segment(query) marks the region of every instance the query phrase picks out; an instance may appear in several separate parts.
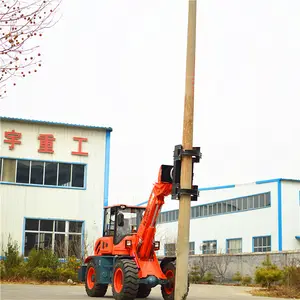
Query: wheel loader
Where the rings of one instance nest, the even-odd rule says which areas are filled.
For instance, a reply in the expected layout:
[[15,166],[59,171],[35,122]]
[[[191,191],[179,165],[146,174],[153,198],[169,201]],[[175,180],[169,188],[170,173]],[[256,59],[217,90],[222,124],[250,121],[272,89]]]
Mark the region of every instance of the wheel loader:
[[161,284],[161,293],[164,300],[174,300],[175,286],[176,262],[176,257],[166,257],[159,261],[156,255],[156,251],[160,250],[160,241],[155,241],[156,225],[159,214],[164,203],[164,198],[172,193],[172,199],[178,199],[181,193],[186,193],[190,194],[192,200],[196,200],[199,192],[197,186],[192,186],[192,189],[186,190],[180,189],[180,159],[182,154],[194,156],[193,162],[199,162],[199,147],[194,152],[184,153],[180,147],[176,146],[175,150],[178,155],[174,155],[174,166],[164,165],[160,167],[158,179],[154,185],[146,207],[139,206],[117,205],[106,207],[104,209],[104,218],[103,235],[99,238],[95,242],[93,255],[85,258],[84,263],[79,270],[78,276],[80,281],[85,282],[85,289],[88,296],[93,297],[104,297],[110,284],[112,288],[113,298],[116,300],[132,300],[138,298],[145,298],[149,296],[153,287]]

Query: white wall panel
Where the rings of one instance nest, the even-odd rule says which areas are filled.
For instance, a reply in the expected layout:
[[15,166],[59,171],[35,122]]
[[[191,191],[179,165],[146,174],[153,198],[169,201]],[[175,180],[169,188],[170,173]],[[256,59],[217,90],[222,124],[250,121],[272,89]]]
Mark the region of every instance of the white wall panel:
[[300,250],[300,241],[295,238],[296,236],[300,236],[300,182],[293,182],[283,181],[282,184],[282,240],[283,250]]

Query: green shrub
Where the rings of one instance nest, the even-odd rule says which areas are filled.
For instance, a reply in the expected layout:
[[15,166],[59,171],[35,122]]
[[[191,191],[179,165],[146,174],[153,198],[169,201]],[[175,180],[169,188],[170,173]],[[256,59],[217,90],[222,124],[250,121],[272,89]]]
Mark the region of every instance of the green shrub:
[[209,272],[205,274],[202,280],[204,282],[208,282],[206,283],[211,284],[214,280],[212,273]]
[[20,264],[23,262],[23,258],[24,257],[20,256],[19,249],[18,245],[16,241],[12,242],[11,237],[9,236],[6,250],[4,252],[5,259],[3,261],[3,266],[5,277],[9,277],[14,276],[14,272],[19,268],[20,268]]
[[71,278],[74,281],[78,281],[77,274],[78,269],[82,263],[75,256],[71,256],[63,263],[59,262],[58,256],[54,254],[51,250],[46,249],[42,250],[37,250],[33,249],[29,254],[26,263],[23,257],[19,255],[19,248],[17,242],[12,242],[10,236],[8,242],[5,252],[3,249],[3,253],[6,258],[0,262],[0,279],[15,281],[26,279],[32,279],[40,281],[66,281]]
[[285,267],[283,271],[283,279],[282,277],[283,283],[284,285],[295,288],[296,290],[300,291],[300,267],[292,266],[287,266],[289,267]]
[[189,277],[189,279],[190,283],[195,284],[199,284],[201,281],[201,276],[199,275],[194,275],[190,274]]
[[189,274],[189,282],[195,284],[199,284],[201,281],[200,269],[198,265],[196,264],[194,264],[191,268],[191,270]]
[[58,274],[58,280],[63,281],[67,281],[68,279],[72,279],[74,281],[78,281],[77,271],[67,268],[60,268],[57,270]]
[[233,275],[232,280],[235,281],[240,282],[242,279],[242,274],[241,276],[240,272],[237,272]]
[[70,256],[72,257],[68,257],[67,261],[64,264],[65,268],[72,270],[75,270],[73,271],[77,272],[79,267],[80,267],[81,263],[82,262],[75,257],[76,256]]
[[6,279],[5,278],[5,271],[4,262],[2,259],[0,262],[0,280]]
[[283,272],[274,264],[273,265],[270,259],[268,254],[266,260],[262,263],[262,267],[258,268],[257,269],[255,273],[255,282],[262,285],[262,287],[267,287],[269,290],[273,283],[280,281],[281,280],[283,276]]
[[36,268],[48,268],[53,270],[57,269],[60,263],[58,257],[50,250],[38,250],[32,249],[28,255],[27,268],[30,275]]
[[56,279],[58,275],[56,270],[52,269],[48,267],[37,267],[32,271],[32,275],[34,279],[41,281],[52,281]]
[[241,284],[245,286],[249,285],[250,283],[251,285],[252,279],[250,276],[246,275],[247,276],[243,276],[241,279]]

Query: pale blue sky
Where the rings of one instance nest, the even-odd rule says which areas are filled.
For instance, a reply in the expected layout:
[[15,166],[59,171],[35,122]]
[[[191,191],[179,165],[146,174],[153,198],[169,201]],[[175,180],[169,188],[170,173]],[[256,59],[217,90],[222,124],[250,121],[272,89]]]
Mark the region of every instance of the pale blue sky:
[[[62,12],[63,18],[57,25],[46,33],[41,47],[43,66],[38,73],[29,78],[20,80],[16,87],[9,88],[8,97],[0,102],[1,115],[77,123],[103,125],[113,127],[111,146],[110,202],[138,203],[147,200],[161,164],[171,164],[174,144],[181,143],[185,76],[187,13],[188,6],[186,0],[63,0]],[[300,178],[299,104],[300,88],[300,0],[208,0],[198,1],[194,146],[202,146],[203,158],[195,170],[195,183],[202,187],[246,182],[279,177]]]

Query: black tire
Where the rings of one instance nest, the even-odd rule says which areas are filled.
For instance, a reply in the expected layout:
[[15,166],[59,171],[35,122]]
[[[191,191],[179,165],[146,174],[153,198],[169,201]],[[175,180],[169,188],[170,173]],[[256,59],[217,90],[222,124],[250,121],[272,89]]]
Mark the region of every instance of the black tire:
[[138,293],[139,285],[138,269],[135,262],[129,259],[118,259],[114,267],[112,282],[112,290],[113,296],[115,300],[132,300],[136,298]]
[[139,287],[138,292],[136,298],[146,298],[150,295],[151,291],[151,287],[150,287],[145,284],[140,284]]
[[[174,300],[175,296],[175,284],[176,266],[176,261],[172,261],[163,266],[162,270],[164,274],[168,274],[169,272],[173,273],[174,276],[170,283],[172,284],[170,284],[161,286],[161,292],[164,300]],[[189,278],[188,281],[188,285],[187,294],[189,291]]]
[[87,267],[85,278],[85,288],[86,292],[89,297],[104,297],[107,291],[108,287],[108,285],[106,284],[101,284],[93,282],[92,284],[91,280],[91,276],[94,275],[94,281],[95,279],[97,270],[93,261],[90,261]]

